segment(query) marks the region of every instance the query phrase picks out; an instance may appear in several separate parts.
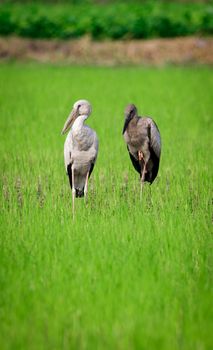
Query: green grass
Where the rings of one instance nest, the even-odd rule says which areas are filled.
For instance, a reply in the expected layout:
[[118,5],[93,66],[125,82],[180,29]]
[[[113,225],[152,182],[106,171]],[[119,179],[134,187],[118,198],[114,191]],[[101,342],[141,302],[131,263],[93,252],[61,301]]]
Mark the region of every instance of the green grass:
[[[0,65],[0,145],[1,179],[0,292],[0,339],[1,349],[162,349],[212,349],[212,284],[211,229],[212,151],[212,72],[210,68],[141,68],[137,67],[109,68],[55,66],[31,64],[6,63]],[[76,219],[73,223],[71,212],[71,194],[63,163],[63,144],[65,138],[59,135],[73,103],[80,98],[85,98],[92,102],[93,112],[87,123],[98,132],[100,143],[99,157],[90,181],[88,206],[81,200],[76,201]],[[152,187],[146,186],[142,204],[139,199],[139,179],[130,162],[122,136],[124,106],[133,101],[138,107],[140,114],[151,115],[156,121],[161,131],[163,144],[159,175]]]

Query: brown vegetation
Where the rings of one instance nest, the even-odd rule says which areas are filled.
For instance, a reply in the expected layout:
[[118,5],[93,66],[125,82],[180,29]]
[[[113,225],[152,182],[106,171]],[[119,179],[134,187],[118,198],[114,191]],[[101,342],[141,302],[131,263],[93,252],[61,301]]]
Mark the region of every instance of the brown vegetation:
[[87,37],[77,40],[62,41],[58,40],[38,40],[15,38],[16,37],[4,38],[0,38],[0,60],[16,59],[19,60],[33,60],[41,62],[56,62],[80,64],[114,65],[123,64],[141,64],[154,65],[175,64],[213,64],[213,38],[206,38],[192,37],[169,39],[136,40],[126,41],[104,41],[98,42],[92,41]]

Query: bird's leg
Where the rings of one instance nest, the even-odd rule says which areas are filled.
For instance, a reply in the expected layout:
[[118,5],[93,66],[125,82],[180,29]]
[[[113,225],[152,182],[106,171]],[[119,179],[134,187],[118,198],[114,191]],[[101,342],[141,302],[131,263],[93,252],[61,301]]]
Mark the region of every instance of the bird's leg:
[[[141,167],[141,182],[140,197],[140,201],[142,198],[142,193],[145,176],[146,170],[146,164],[144,159],[143,152],[141,150],[138,152],[138,156]],[[142,170],[143,167],[143,172]]]
[[74,169],[72,169],[72,207],[73,219],[74,221],[75,213],[75,193],[76,195],[74,180]]
[[149,186],[149,192],[148,203],[150,210],[152,206],[152,199],[151,194],[152,196],[151,188],[151,184],[149,184],[148,188]]
[[85,204],[86,203],[88,188],[88,182],[89,176],[89,172],[88,170],[86,177],[84,191]]
[[140,201],[142,198],[142,193],[144,182],[146,170],[146,163],[144,163],[144,165],[141,177],[141,184],[140,197]]

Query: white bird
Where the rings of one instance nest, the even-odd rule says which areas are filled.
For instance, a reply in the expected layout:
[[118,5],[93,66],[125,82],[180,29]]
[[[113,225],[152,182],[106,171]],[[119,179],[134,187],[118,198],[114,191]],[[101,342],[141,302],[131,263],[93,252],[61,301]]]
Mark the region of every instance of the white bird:
[[80,100],[74,103],[73,108],[62,130],[62,134],[64,134],[70,129],[64,144],[64,154],[65,168],[69,178],[70,186],[72,190],[72,196],[73,218],[74,216],[74,205],[75,197],[86,197],[88,189],[88,180],[93,170],[98,154],[98,138],[96,132],[84,123],[91,113],[91,104],[86,100]]

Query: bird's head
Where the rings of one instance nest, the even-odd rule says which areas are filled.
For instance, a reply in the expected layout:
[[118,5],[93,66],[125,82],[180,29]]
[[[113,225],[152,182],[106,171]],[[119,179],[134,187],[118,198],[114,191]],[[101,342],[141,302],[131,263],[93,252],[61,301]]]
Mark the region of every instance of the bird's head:
[[135,105],[133,104],[128,104],[127,107],[126,107],[124,112],[125,116],[125,120],[124,124],[123,133],[124,134],[129,123],[134,116],[137,116],[137,109]]
[[90,103],[86,100],[78,100],[78,101],[74,103],[73,108],[65,123],[61,133],[64,134],[72,127],[72,125],[76,119],[80,116],[84,115],[89,116],[91,113],[92,109]]

